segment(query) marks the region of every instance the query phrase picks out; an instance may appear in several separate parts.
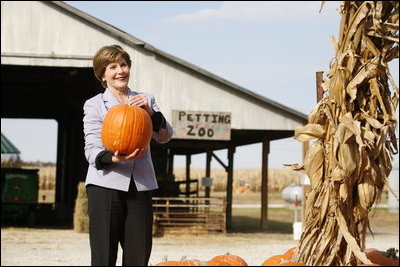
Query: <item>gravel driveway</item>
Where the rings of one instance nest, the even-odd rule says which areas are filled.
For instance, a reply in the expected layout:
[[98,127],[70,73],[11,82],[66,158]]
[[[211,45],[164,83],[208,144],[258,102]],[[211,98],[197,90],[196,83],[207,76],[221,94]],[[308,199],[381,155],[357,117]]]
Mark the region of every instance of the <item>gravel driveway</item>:
[[[216,255],[228,253],[238,255],[245,259],[248,264],[253,266],[260,265],[266,259],[273,255],[281,254],[290,248],[295,246],[298,241],[293,240],[292,235],[286,234],[255,233],[249,234],[238,234],[177,235],[167,235],[163,237],[155,237],[152,254],[150,260],[150,265],[154,265],[167,257],[170,260],[180,260],[184,255],[189,259],[209,260]],[[90,255],[88,234],[78,233],[70,229],[64,230],[8,227],[1,229],[1,266],[90,266]],[[385,250],[392,247],[399,248],[399,228],[390,230],[374,231],[375,237],[368,235],[367,240],[367,247],[373,247],[381,250]],[[121,266],[121,253],[116,265]]]

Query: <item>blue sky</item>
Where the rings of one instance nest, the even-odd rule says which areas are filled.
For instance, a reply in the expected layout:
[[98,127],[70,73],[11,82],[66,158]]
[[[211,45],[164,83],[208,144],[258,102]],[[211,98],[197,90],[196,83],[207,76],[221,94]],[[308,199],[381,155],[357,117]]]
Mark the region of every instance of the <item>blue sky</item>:
[[[277,2],[271,1],[222,2],[218,1],[105,1],[67,1],[65,2],[148,43],[163,51],[182,59],[263,96],[306,114],[310,112],[316,103],[315,71],[329,71],[329,64],[334,55],[334,51],[331,45],[330,36],[337,37],[340,18],[338,11],[339,1],[327,1],[320,14],[320,1]],[[56,161],[56,130],[58,125],[54,122],[42,121],[10,120],[2,119],[2,130],[21,151],[22,160],[31,160]],[[283,163],[301,163],[302,153],[301,143],[290,138],[271,142],[269,166],[273,168],[282,168]],[[238,168],[257,168],[261,166],[261,144],[237,147],[234,166]],[[20,132],[24,132],[23,126],[36,133],[37,138],[36,142],[27,142]],[[192,167],[204,167],[205,154],[192,157]],[[398,85],[399,68],[397,59],[390,64],[393,77]],[[176,167],[183,167],[185,161],[183,157],[176,157]],[[226,150],[216,152],[227,163]],[[215,161],[211,167],[221,167]]]

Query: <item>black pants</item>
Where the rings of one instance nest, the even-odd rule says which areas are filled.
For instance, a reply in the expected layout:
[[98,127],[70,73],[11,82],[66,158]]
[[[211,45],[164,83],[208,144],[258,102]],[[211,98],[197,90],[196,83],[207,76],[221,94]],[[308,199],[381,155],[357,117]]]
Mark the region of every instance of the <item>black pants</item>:
[[120,243],[123,250],[122,266],[147,266],[149,260],[152,247],[152,231],[153,215],[151,191],[138,192],[136,188],[135,183],[131,180],[131,185],[128,192],[120,191],[93,185],[87,185],[89,222],[89,233],[91,253],[91,262],[92,266],[115,266],[118,252],[118,244]]

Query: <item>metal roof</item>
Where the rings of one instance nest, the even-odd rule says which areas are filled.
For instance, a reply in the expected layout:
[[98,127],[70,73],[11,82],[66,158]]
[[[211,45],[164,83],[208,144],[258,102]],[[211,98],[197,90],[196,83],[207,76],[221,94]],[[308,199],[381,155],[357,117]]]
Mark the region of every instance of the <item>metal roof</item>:
[[12,143],[2,132],[1,134],[1,154],[20,154],[20,152]]
[[112,36],[120,40],[122,39],[127,43],[134,46],[139,46],[151,53],[161,56],[205,76],[226,86],[236,92],[247,96],[253,99],[257,102],[259,102],[273,106],[278,109],[288,113],[301,121],[307,122],[307,115],[296,110],[283,105],[277,102],[260,95],[252,91],[228,81],[195,65],[160,50],[149,44],[103,21],[84,12],[69,5],[62,1],[40,1],[46,4],[51,4],[55,7],[63,10],[94,26],[95,27],[107,32]]

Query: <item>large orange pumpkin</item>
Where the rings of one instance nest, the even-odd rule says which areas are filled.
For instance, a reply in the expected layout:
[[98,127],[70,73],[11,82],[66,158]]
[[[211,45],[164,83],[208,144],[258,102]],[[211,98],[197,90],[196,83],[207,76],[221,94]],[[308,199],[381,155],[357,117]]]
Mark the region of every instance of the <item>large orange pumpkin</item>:
[[213,261],[215,260],[222,261],[226,262],[233,266],[248,266],[248,265],[244,259],[239,256],[235,255],[231,255],[227,254],[228,255],[220,255],[216,256],[211,259]]
[[104,147],[109,151],[113,152],[118,151],[119,153],[128,155],[132,153],[137,149],[145,148],[149,145],[152,135],[152,123],[149,115],[144,109],[137,107],[126,105],[115,105],[105,115],[103,123],[101,136]]

